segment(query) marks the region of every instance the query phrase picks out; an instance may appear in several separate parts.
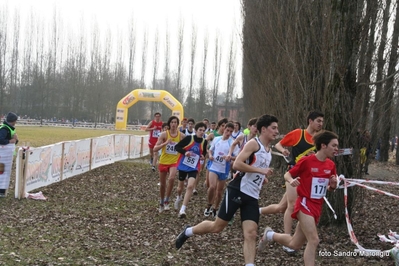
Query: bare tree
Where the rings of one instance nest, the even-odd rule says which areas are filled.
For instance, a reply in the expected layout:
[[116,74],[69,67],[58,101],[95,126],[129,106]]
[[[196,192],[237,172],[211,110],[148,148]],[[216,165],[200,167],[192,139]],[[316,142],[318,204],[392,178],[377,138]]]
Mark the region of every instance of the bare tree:
[[7,63],[8,41],[8,10],[5,8],[0,10],[0,110],[2,114],[6,111],[5,108],[5,90],[7,83],[7,77],[6,79],[7,71],[7,66],[6,61]]
[[177,64],[176,83],[176,87],[173,91],[174,97],[175,97],[180,101],[182,102],[183,97],[182,86],[182,80],[184,53],[184,21],[182,17],[183,16],[180,16],[178,30],[178,53]]
[[192,27],[191,44],[190,49],[191,47],[190,56],[190,70],[189,83],[189,87],[188,94],[186,100],[186,106],[188,107],[186,112],[188,117],[194,117],[194,114],[196,114],[196,110],[194,107],[194,81],[195,63],[197,48],[197,28],[193,21]]
[[381,147],[381,161],[388,161],[388,156],[389,148],[388,141],[390,137],[391,128],[392,120],[393,108],[394,84],[394,76],[391,74],[397,73],[396,68],[398,61],[398,52],[399,30],[399,4],[397,0],[394,6],[396,10],[394,14],[395,18],[392,35],[390,49],[390,53],[389,57],[387,75],[388,77],[384,87],[383,93],[381,99],[385,105],[383,106],[384,114],[382,117],[382,122],[381,126],[382,134],[382,139],[383,140]]
[[207,80],[206,73],[208,62],[208,51],[209,45],[208,34],[207,30],[204,36],[203,57],[203,58],[201,74],[201,79],[199,93],[199,99],[197,107],[197,119],[203,119],[205,115],[206,105],[206,90],[207,86],[206,81]]
[[[152,85],[152,89],[156,89],[156,80],[158,73],[159,47],[159,31],[157,27],[154,38],[154,45],[153,64],[153,74]],[[151,114],[155,113],[154,112],[155,102],[151,102]],[[157,105],[158,107],[158,104]]]
[[[164,80],[164,85],[163,89],[172,93],[174,92],[171,88],[170,68],[170,37],[168,23],[166,23],[165,39],[164,58],[164,74],[163,72]],[[162,105],[162,114],[166,114],[167,111],[168,113],[168,108],[164,105]]]
[[236,70],[236,51],[235,47],[234,38],[232,37],[230,44],[230,46],[227,64],[228,69],[227,70],[227,84],[226,88],[225,107],[225,116],[229,118],[230,118],[229,111],[230,111],[229,106],[231,104],[235,86]]
[[222,57],[220,39],[218,34],[217,33],[215,40],[215,52],[214,57],[213,76],[212,97],[211,103],[212,107],[211,117],[209,117],[213,120],[217,120],[216,109],[217,101],[217,97],[219,93],[219,87],[220,73],[221,61]]

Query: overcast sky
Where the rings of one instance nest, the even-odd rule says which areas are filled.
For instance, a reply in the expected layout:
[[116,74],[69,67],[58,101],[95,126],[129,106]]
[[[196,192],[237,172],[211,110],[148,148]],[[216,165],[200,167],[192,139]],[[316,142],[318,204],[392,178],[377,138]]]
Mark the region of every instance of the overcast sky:
[[[155,32],[159,30],[160,46],[160,54],[162,59],[164,44],[165,32],[168,27],[171,39],[171,54],[172,60],[177,58],[177,31],[180,19],[184,19],[185,27],[185,51],[190,52],[192,23],[198,28],[197,62],[201,63],[202,56],[204,34],[208,35],[209,41],[209,72],[212,68],[214,40],[217,34],[222,39],[223,51],[223,56],[226,61],[230,44],[233,39],[236,44],[237,56],[237,89],[235,93],[241,94],[241,46],[240,39],[242,19],[241,14],[241,4],[240,0],[113,0],[93,0],[0,0],[2,8],[7,7],[11,18],[16,11],[20,14],[22,30],[25,26],[31,13],[42,21],[46,27],[51,28],[54,12],[58,15],[58,20],[64,29],[65,39],[78,34],[82,29],[82,20],[89,39],[94,25],[98,25],[102,38],[105,38],[107,31],[111,33],[113,45],[123,38],[127,44],[129,24],[134,21],[137,33],[137,55],[136,60],[139,64],[136,68],[141,68],[141,52],[143,32],[148,31],[147,68],[146,82],[151,84],[152,71],[153,43]],[[227,62],[224,61],[222,69],[221,84],[225,85],[227,78]],[[189,53],[185,57],[186,74],[188,69]],[[200,65],[196,69],[196,80],[199,81]],[[162,75],[162,64],[161,59],[158,74]],[[112,52],[116,56],[115,46]],[[136,73],[140,73],[141,69],[137,69]],[[21,35],[26,31],[21,30]]]

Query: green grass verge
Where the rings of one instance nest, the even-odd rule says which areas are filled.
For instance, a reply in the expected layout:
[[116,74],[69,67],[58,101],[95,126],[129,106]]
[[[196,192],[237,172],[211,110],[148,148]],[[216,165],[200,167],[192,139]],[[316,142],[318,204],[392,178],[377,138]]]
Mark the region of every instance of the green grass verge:
[[122,131],[99,129],[66,128],[45,126],[41,127],[23,126],[19,126],[17,123],[16,127],[16,131],[20,140],[19,145],[25,145],[33,147],[38,147],[52,144],[64,141],[76,140],[89,138],[103,136],[113,134],[121,134],[144,135],[149,133],[142,131]]

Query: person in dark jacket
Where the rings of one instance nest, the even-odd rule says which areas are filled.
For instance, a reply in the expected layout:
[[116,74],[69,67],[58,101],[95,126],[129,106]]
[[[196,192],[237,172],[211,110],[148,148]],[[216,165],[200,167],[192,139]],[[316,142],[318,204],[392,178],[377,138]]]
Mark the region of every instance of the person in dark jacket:
[[[0,197],[6,197],[6,192],[9,186],[11,171],[12,162],[13,154],[13,149],[2,149],[1,152],[6,154],[0,154]],[[18,143],[18,137],[15,130],[15,126],[17,119],[18,121],[18,117],[14,112],[9,112],[6,117],[2,125],[0,125],[0,145],[6,146],[7,145],[14,145]],[[11,152],[11,154],[7,153]]]

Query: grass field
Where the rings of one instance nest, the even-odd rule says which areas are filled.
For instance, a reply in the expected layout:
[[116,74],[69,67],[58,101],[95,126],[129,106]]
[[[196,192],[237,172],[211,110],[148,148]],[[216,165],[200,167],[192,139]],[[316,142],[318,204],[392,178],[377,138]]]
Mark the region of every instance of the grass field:
[[19,145],[26,145],[32,147],[38,147],[56,143],[64,141],[84,139],[87,138],[103,136],[113,134],[129,134],[138,135],[149,134],[144,131],[120,131],[100,129],[92,129],[72,128],[50,127],[46,126],[46,127],[19,126],[18,126],[18,123],[16,126],[16,131],[18,135],[19,141]]

